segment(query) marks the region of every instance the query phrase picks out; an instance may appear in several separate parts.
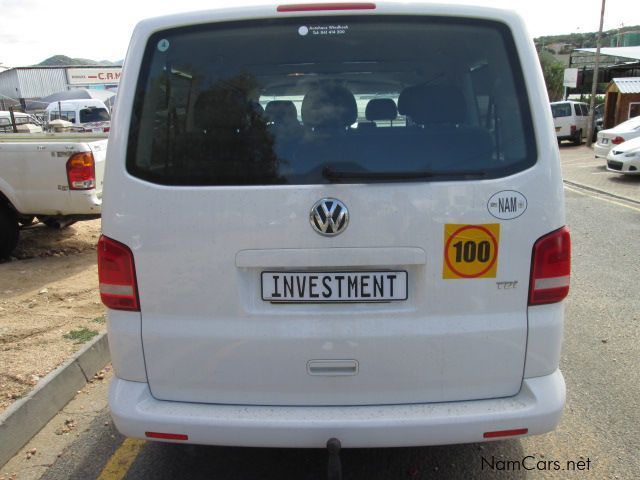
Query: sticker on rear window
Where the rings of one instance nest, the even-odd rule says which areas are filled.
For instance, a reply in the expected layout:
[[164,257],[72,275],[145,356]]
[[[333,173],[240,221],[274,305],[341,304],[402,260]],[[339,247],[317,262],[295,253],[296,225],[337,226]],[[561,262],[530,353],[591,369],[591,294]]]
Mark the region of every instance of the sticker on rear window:
[[166,39],[162,39],[158,42],[157,47],[157,49],[161,52],[165,52],[169,49],[170,45],[170,42]]
[[302,36],[304,36],[310,33],[312,35],[343,35],[347,33],[349,29],[349,25],[341,24],[334,24],[330,25],[318,25],[302,26],[298,29],[298,33]]
[[444,244],[443,279],[495,278],[498,265],[499,239],[500,233],[500,224],[467,225],[463,224],[444,224]]

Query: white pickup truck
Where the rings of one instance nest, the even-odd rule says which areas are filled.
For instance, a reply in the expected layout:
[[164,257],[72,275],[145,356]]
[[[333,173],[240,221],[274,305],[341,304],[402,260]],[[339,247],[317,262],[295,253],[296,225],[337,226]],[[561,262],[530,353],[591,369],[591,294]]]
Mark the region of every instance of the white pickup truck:
[[103,175],[107,144],[106,134],[2,134],[0,138],[0,258],[8,256],[17,244],[21,225],[31,224],[36,217],[48,226],[60,228],[76,221],[99,218],[101,212]]

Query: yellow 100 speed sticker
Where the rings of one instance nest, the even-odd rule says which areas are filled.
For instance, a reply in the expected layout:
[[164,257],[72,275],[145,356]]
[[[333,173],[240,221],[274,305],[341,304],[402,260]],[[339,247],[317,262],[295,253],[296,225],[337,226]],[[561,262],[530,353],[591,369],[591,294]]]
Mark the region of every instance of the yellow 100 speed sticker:
[[461,224],[444,224],[444,248],[443,279],[495,278],[497,273],[500,229],[500,224],[465,225]]

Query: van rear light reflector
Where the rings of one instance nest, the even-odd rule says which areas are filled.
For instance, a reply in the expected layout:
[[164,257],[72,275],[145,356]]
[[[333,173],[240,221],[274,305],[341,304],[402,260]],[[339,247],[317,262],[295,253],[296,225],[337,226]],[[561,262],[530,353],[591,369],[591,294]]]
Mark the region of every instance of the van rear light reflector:
[[499,431],[485,432],[483,435],[484,438],[490,438],[505,437],[510,436],[523,435],[528,433],[528,428],[522,428],[518,429],[506,430]]
[[68,160],[66,165],[68,184],[70,190],[86,190],[95,188],[96,184],[95,177],[95,164],[93,154],[90,152],[80,152],[72,155]]
[[109,308],[119,310],[140,311],[137,290],[137,285],[133,255],[130,249],[125,245],[102,235],[98,243],[98,264],[99,286],[102,302]]
[[167,433],[159,432],[145,432],[145,436],[149,438],[159,439],[174,440],[188,440],[188,435],[182,434]]
[[281,5],[277,7],[277,12],[297,12],[320,11],[329,11],[336,10],[340,11],[345,10],[372,10],[376,8],[375,3],[318,3],[314,4],[299,4]]
[[542,237],[536,241],[533,248],[530,284],[529,305],[538,305],[558,302],[562,300],[568,295],[570,283],[570,271],[571,249],[570,233],[566,226]]

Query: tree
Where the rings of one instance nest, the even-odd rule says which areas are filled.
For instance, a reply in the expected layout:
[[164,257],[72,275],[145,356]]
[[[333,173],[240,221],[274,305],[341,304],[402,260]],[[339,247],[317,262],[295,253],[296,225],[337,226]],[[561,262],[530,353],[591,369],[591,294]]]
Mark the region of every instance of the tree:
[[538,55],[547,89],[548,94],[550,101],[554,101],[561,100],[563,96],[563,91],[564,67],[563,63],[554,58],[549,52],[541,51]]

